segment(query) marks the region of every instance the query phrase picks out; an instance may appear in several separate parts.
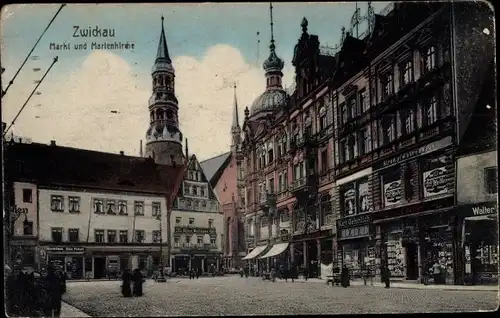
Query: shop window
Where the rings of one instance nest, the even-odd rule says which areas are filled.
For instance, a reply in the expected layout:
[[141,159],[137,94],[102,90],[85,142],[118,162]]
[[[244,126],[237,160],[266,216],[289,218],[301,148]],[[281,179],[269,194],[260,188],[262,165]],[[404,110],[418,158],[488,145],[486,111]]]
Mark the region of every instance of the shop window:
[[63,201],[64,203],[64,198],[63,196],[55,195],[51,195],[51,210],[55,212],[63,212],[64,210]]
[[69,212],[74,213],[80,212],[80,197],[69,197]]
[[356,198],[354,184],[352,184],[343,188],[341,192],[341,197],[343,216],[347,216],[354,215],[356,212]]
[[69,241],[72,242],[79,242],[79,229],[73,228],[72,228],[68,230]]
[[62,228],[52,228],[51,237],[52,237],[52,241],[56,243],[60,243],[62,242],[62,238],[63,230]]
[[100,230],[96,229],[95,232],[95,236],[94,241],[97,243],[104,243],[105,240],[104,235],[104,230]]
[[28,203],[32,203],[32,189],[23,189],[23,202]]
[[486,193],[491,194],[496,194],[498,191],[498,171],[497,167],[490,167],[485,169],[485,181]]
[[119,239],[120,243],[128,243],[128,230],[120,230],[119,233]]
[[116,230],[107,230],[107,237],[108,241],[106,242],[111,243],[116,243]]

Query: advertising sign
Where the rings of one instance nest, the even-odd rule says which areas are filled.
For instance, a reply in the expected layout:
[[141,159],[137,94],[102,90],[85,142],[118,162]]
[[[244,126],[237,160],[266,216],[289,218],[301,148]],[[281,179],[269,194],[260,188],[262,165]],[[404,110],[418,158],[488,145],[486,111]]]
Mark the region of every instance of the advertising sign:
[[358,202],[360,213],[368,212],[370,209],[368,198],[369,198],[369,184],[367,181],[366,183],[362,183],[358,185]]
[[424,197],[428,197],[447,193],[448,191],[446,179],[446,171],[445,167],[440,167],[424,172],[423,175],[423,189]]
[[384,191],[384,206],[389,206],[397,204],[402,202],[403,201],[402,192],[402,184],[401,180],[395,180],[397,181],[387,182],[389,183],[384,183],[383,187]]
[[66,246],[64,247],[48,247],[46,248],[46,252],[51,253],[77,253],[79,254],[84,252],[86,248],[82,247],[76,247]]
[[345,215],[353,215],[356,213],[355,208],[355,200],[356,202],[355,194],[355,190],[351,188],[345,192],[344,193],[344,211]]

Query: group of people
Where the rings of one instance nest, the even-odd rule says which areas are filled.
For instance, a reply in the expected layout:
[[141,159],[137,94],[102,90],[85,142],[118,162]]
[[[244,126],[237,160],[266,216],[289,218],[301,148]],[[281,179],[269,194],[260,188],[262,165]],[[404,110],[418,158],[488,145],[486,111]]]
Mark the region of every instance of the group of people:
[[[143,284],[145,281],[144,277],[139,269],[135,269],[132,274],[129,269],[124,269],[122,276],[122,295],[125,297],[133,297],[131,296],[139,297],[143,295]],[[132,284],[132,289],[131,287]]]
[[28,273],[18,268],[12,270],[8,265],[4,265],[4,277],[6,281],[6,308],[9,316],[38,317],[60,317],[61,311],[62,296],[66,291],[66,275],[61,269],[57,269],[49,265],[42,275],[40,275],[34,272]]

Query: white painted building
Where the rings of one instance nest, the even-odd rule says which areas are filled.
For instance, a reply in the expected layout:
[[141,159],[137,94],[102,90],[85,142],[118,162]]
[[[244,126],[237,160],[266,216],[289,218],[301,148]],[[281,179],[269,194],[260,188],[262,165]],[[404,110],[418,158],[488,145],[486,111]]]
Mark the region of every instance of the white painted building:
[[172,213],[171,220],[173,229],[171,232],[173,270],[177,272],[191,268],[200,269],[204,272],[209,272],[220,267],[220,260],[222,252],[223,228],[223,215],[220,211],[218,199],[205,176],[196,156],[192,155],[189,160],[188,166],[182,186],[176,199]]

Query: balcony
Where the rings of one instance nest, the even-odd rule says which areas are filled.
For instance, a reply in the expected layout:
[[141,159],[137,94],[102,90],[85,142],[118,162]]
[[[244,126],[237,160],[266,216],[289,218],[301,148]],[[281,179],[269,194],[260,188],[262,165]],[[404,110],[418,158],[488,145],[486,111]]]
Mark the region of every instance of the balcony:
[[207,243],[195,243],[197,244],[189,243],[185,243],[181,244],[174,244],[174,247],[179,248],[183,251],[209,251],[217,248],[216,244]]
[[318,183],[318,179],[317,175],[309,175],[311,176],[304,177],[293,181],[289,189],[293,194],[294,196],[298,198],[304,195],[308,196],[311,193],[315,193],[317,190]]

